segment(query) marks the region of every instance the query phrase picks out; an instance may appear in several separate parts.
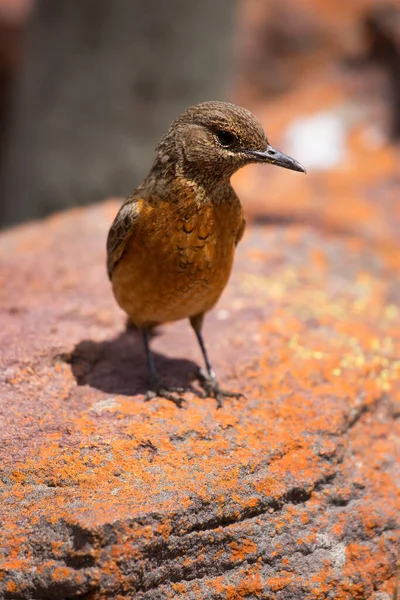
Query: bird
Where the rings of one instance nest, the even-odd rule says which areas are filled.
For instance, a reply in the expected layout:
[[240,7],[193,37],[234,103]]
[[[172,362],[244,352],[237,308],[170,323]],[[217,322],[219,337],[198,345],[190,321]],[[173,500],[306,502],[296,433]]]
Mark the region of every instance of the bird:
[[202,332],[204,317],[216,304],[229,280],[236,247],[244,233],[246,223],[241,203],[230,182],[231,176],[239,169],[251,163],[266,163],[305,173],[305,169],[299,162],[272,147],[260,122],[249,110],[227,102],[209,101],[190,106],[173,122],[156,149],[154,162],[147,176],[122,205],[111,226],[107,240],[107,269],[117,303],[128,316],[129,320],[142,334],[150,381],[150,387],[146,395],[147,400],[157,396],[172,401],[180,408],[185,401],[183,388],[166,386],[158,375],[149,343],[151,329],[161,324],[188,318],[198,341],[205,365],[205,371],[200,370],[204,396],[215,397],[218,407],[222,406],[224,397],[239,397],[243,395],[221,388],[209,358]]

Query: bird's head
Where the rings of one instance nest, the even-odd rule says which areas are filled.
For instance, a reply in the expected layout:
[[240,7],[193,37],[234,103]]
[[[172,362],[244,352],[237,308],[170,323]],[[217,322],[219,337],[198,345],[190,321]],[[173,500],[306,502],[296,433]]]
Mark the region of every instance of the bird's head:
[[158,161],[166,163],[174,162],[179,173],[190,178],[213,182],[220,179],[227,179],[240,168],[251,163],[267,163],[305,173],[305,169],[300,163],[272,147],[269,143],[262,125],[250,111],[230,103],[212,101],[201,103],[188,108],[172,125],[158,147]]

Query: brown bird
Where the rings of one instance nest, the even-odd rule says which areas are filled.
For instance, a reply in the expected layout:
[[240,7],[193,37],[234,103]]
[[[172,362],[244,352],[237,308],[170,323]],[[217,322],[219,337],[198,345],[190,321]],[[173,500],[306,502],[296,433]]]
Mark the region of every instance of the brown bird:
[[155,161],[148,175],[121,207],[110,229],[107,242],[108,272],[116,299],[133,324],[142,331],[151,383],[147,398],[157,396],[167,398],[180,406],[184,400],[180,394],[185,390],[168,388],[158,378],[149,345],[149,330],[158,324],[189,318],[198,340],[205,362],[207,372],[201,377],[206,394],[214,396],[221,407],[223,396],[241,396],[221,389],[207,354],[202,334],[204,314],[214,307],[227,283],[231,272],[236,246],[244,234],[245,224],[241,203],[230,183],[230,177],[240,168],[251,163],[268,163],[302,172],[306,171],[298,162],[270,146],[262,126],[252,113],[243,108],[225,102],[205,102],[189,108],[173,122],[157,148]]

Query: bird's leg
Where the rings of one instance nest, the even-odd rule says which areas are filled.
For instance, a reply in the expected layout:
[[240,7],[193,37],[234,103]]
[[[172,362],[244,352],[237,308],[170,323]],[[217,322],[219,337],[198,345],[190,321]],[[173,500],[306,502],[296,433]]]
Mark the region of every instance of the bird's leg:
[[222,407],[224,397],[232,397],[239,398],[245,396],[242,394],[228,391],[220,388],[215,372],[209,360],[202,333],[203,313],[190,318],[190,321],[195,333],[200,346],[206,367],[206,374],[200,368],[200,375],[201,383],[207,395],[214,397],[217,401],[217,406],[218,408]]
[[152,389],[147,392],[145,398],[146,401],[150,400],[155,397],[164,398],[173,402],[180,408],[186,402],[184,398],[173,393],[174,392],[181,394],[185,391],[183,388],[178,388],[166,387],[158,377],[154,362],[153,355],[150,349],[148,333],[147,329],[143,327],[142,332],[143,340],[150,379]]

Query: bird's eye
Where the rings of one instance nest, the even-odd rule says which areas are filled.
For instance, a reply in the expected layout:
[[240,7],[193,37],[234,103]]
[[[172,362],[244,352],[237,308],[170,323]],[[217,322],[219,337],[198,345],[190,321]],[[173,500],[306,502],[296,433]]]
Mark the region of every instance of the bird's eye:
[[230,132],[225,130],[217,130],[216,132],[216,136],[219,142],[223,147],[227,148],[231,146],[235,143],[236,139],[236,136]]

